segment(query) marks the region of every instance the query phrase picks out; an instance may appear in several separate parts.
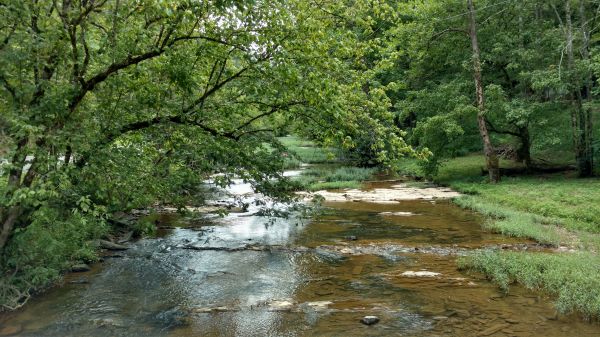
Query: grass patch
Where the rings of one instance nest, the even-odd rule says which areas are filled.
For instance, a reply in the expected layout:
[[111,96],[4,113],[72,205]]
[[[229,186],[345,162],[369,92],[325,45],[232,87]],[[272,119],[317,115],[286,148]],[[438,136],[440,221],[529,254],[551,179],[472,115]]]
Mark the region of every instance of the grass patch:
[[489,278],[499,284],[502,289],[508,292],[510,284],[517,282],[532,290],[543,290],[555,296],[556,300],[555,304],[558,311],[565,314],[576,312],[582,313],[588,318],[600,318],[600,259],[597,255],[588,253],[564,254],[534,253],[487,251],[480,251],[472,255],[459,259],[459,268],[483,272]]
[[278,137],[278,139],[284,146],[288,148],[309,147],[319,147],[312,141],[306,140],[295,136],[287,136],[283,137]]
[[313,168],[305,170],[300,176],[295,178],[301,189],[312,191],[327,189],[359,188],[361,182],[370,179],[377,169],[370,168],[348,167],[340,167],[335,169],[321,168]]
[[568,179],[561,176],[549,176],[543,178],[533,177],[506,178],[499,184],[451,182],[450,186],[462,192],[474,194],[477,199],[488,204],[493,204],[500,208],[528,213],[544,219],[546,223],[558,225],[572,231],[583,231],[593,233],[600,233],[600,179]]
[[464,196],[453,200],[456,204],[462,207],[476,211],[491,218],[483,224],[484,228],[509,236],[528,238],[544,244],[556,246],[570,243],[570,238],[561,233],[557,227],[547,224],[552,222],[551,220],[541,216],[525,212],[517,211],[484,201],[478,196]]
[[340,160],[338,151],[333,148],[322,148],[313,142],[305,140],[293,136],[281,137],[277,139],[290,151],[289,159],[286,168],[297,168],[303,163],[314,164],[318,164],[334,162],[339,162]]
[[361,187],[361,181],[335,181],[333,182],[318,182],[310,184],[306,186],[305,190],[310,191],[331,190],[340,189],[357,189]]
[[[481,154],[448,160],[441,167],[435,181],[450,187],[466,195],[453,200],[457,205],[482,213],[488,217],[483,227],[505,235],[528,238],[538,242],[555,246],[566,245],[580,249],[577,253],[564,254],[492,251],[480,251],[459,260],[459,267],[483,273],[506,291],[512,283],[519,283],[531,290],[542,290],[556,297],[556,308],[562,313],[579,312],[589,318],[600,318],[600,258],[597,254],[600,250],[600,179],[574,179],[562,174],[513,177],[502,177],[500,184],[490,184],[482,173],[485,162]],[[501,167],[516,167],[514,163],[502,160]]]

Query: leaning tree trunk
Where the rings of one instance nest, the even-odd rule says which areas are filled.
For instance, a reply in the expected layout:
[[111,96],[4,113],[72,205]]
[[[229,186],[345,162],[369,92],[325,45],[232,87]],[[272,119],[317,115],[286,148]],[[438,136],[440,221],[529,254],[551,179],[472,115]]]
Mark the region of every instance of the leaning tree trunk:
[[[9,201],[20,188],[30,188],[36,176],[39,164],[36,157],[29,165],[29,169],[25,169],[28,164],[26,163],[28,139],[25,137],[17,141],[17,147],[15,153],[12,158],[11,167],[9,172],[7,185],[5,191],[4,200]],[[12,205],[5,204],[0,206],[0,256],[2,255],[5,248],[14,231],[17,222],[23,213],[24,207],[19,203]]]
[[483,143],[484,153],[486,161],[486,165],[489,173],[490,182],[495,183],[500,182],[500,177],[499,162],[490,138],[485,119],[485,104],[482,81],[480,54],[479,46],[477,36],[477,32],[475,16],[475,12],[472,0],[467,0],[467,2],[469,13],[469,36],[471,41],[473,53],[473,73],[475,82],[477,106],[478,110],[477,118],[478,122],[478,126]]

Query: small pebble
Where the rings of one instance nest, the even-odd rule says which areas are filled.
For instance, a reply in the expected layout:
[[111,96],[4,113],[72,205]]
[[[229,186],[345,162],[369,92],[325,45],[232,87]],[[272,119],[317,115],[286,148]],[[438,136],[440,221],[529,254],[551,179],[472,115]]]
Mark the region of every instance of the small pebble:
[[381,320],[376,316],[366,316],[361,319],[361,323],[365,324],[366,325],[373,325],[379,322]]

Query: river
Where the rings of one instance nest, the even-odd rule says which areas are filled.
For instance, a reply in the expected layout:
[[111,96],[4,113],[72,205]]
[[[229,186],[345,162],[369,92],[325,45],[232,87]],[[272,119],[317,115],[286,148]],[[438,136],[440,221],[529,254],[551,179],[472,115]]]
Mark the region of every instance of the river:
[[[325,202],[323,214],[312,219],[280,219],[274,222],[255,214],[258,206],[252,206],[244,213],[230,214],[224,217],[209,216],[188,220],[166,215],[161,220],[164,226],[176,221],[179,227],[162,231],[158,237],[138,240],[125,252],[108,257],[89,272],[68,274],[61,285],[34,299],[23,309],[0,317],[0,330],[20,336],[390,336],[600,336],[600,328],[577,317],[557,315],[548,298],[514,285],[507,295],[481,276],[457,271],[455,259],[471,250],[486,247],[503,247],[509,249],[523,249],[533,247],[532,243],[508,238],[483,231],[480,225],[483,219],[444,200],[407,200],[393,203],[358,202]],[[250,186],[239,182],[230,188],[230,192],[252,201]],[[368,326],[359,321],[366,315],[376,315],[380,323]],[[391,186],[395,182],[383,182],[376,186]]]

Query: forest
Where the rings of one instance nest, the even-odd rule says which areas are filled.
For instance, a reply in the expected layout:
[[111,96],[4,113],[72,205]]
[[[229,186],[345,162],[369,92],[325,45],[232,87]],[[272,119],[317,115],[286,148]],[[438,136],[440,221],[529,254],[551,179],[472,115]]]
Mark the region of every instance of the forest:
[[[600,179],[600,0],[0,0],[0,336],[129,335],[189,335],[177,329],[203,335],[332,335],[354,326],[377,329],[377,334],[429,335],[534,336],[594,335],[600,332]],[[142,318],[124,311],[108,319],[83,303],[89,312],[87,323],[60,323],[59,317],[49,316],[46,327],[29,327],[27,316],[44,315],[49,305],[60,306],[56,288],[80,295],[74,278],[84,275],[83,286],[93,287],[120,269],[115,284],[146,278],[141,288],[187,282],[179,271],[163,272],[174,277],[146,275],[137,268],[166,250],[173,254],[150,265],[155,268],[196,263],[229,263],[216,277],[227,285],[233,275],[275,273],[350,280],[327,293],[327,285],[285,279],[251,291],[263,302],[243,302],[244,295],[210,288],[209,275],[192,290],[177,288],[177,295],[108,292],[135,307],[142,296],[180,301]],[[311,324],[277,316],[278,327],[260,331],[254,308],[263,306],[268,313],[327,312]],[[221,330],[204,319],[242,314],[236,330]],[[275,269],[267,257],[241,266],[249,254],[294,255]],[[455,292],[465,299],[453,307],[435,288]],[[398,309],[409,289],[420,309]],[[210,246],[245,232],[244,242]],[[357,299],[344,292],[359,283],[364,296]],[[167,248],[146,246],[179,240],[182,230],[187,237]],[[456,282],[479,284],[476,295]],[[498,303],[494,309],[474,300],[484,297]],[[206,307],[229,297],[237,304]],[[402,317],[404,311],[416,310],[414,322]],[[341,306],[358,302],[367,312]],[[337,317],[341,323],[328,325],[326,317]],[[256,237],[255,222],[267,229]],[[276,239],[286,227],[286,242]],[[308,261],[289,266],[299,256]],[[357,330],[356,336],[369,335],[369,330]]]

